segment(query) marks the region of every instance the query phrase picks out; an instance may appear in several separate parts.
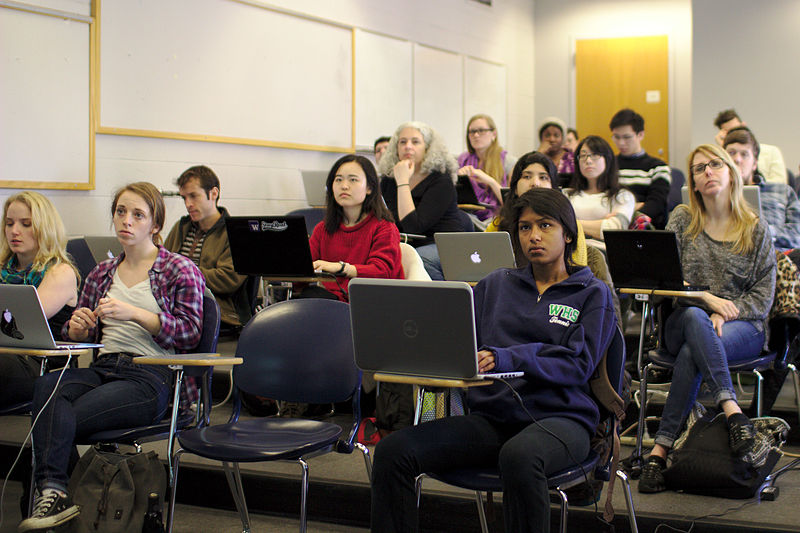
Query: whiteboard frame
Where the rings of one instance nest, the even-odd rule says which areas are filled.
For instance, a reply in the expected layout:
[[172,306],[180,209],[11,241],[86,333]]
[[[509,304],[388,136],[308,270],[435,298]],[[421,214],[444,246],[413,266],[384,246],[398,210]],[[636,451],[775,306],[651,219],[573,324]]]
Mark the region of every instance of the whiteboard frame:
[[95,190],[95,143],[97,122],[96,117],[96,73],[98,48],[96,16],[94,16],[95,0],[92,0],[92,15],[88,17],[83,15],[11,1],[3,0],[0,4],[0,9],[8,9],[83,23],[89,25],[89,47],[87,60],[89,61],[89,98],[88,132],[89,136],[87,159],[88,157],[88,180],[84,182],[27,180],[8,180],[0,179],[0,188],[21,189],[78,190]]

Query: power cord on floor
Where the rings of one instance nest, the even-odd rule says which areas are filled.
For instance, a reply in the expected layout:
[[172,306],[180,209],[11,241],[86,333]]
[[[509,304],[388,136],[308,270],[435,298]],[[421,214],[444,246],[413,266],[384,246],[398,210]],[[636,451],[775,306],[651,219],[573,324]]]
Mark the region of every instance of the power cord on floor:
[[[66,363],[60,372],[54,388],[50,395],[33,421],[31,427],[26,436],[14,461],[8,471],[3,482],[2,489],[0,489],[0,529],[1,531],[4,518],[3,513],[3,505],[5,493],[8,481],[21,456],[27,442],[31,439],[33,430],[41,414],[52,400],[57,390],[65,371],[69,366],[72,357],[71,350],[67,348],[67,359]],[[33,442],[31,445],[31,452],[33,455]]]
[[748,506],[759,502],[760,500],[758,496],[739,505],[727,508],[727,509],[719,513],[710,513],[693,518],[689,529],[685,530],[675,527],[665,523],[661,523],[655,528],[654,533],[658,533],[663,528],[668,528],[668,530],[680,533],[691,533],[697,521],[712,517],[716,518],[723,517],[729,513],[741,510]]

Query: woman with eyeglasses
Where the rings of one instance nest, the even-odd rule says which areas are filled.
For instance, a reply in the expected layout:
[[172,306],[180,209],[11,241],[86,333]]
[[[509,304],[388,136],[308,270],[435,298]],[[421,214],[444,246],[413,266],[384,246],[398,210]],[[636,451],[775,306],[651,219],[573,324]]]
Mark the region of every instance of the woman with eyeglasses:
[[629,226],[635,207],[635,198],[633,194],[619,185],[617,162],[610,145],[601,136],[589,135],[578,144],[577,151],[578,164],[569,188],[565,191],[571,202],[578,218],[591,244],[604,249],[603,230],[625,229]]
[[470,118],[466,134],[467,150],[458,157],[458,173],[460,185],[469,186],[473,191],[478,202],[491,207],[474,213],[480,220],[487,220],[503,202],[501,187],[507,187],[508,178],[517,160],[499,145],[496,124],[490,116],[483,114],[479,114]]
[[678,240],[684,277],[687,283],[711,287],[698,298],[678,300],[678,307],[666,319],[663,330],[664,349],[675,358],[673,379],[651,455],[644,467],[639,483],[639,492],[650,493],[663,491],[666,487],[662,471],[666,466],[665,460],[694,402],[702,381],[708,386],[717,405],[727,416],[731,450],[739,456],[747,454],[754,445],[754,428],[738,405],[728,369],[728,364],[758,356],[766,342],[765,328],[775,289],[776,275],[776,258],[768,226],[748,206],[742,195],[743,184],[737,166],[720,146],[704,144],[694,149],[689,158],[688,187],[691,193],[689,205],[678,205],[670,217],[666,229],[675,232]]

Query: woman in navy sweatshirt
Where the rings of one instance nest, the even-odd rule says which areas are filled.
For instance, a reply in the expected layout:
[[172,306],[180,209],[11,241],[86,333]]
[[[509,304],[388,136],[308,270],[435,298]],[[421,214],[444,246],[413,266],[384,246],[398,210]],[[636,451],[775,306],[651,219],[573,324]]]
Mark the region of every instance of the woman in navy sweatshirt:
[[518,392],[524,405],[520,405],[504,383],[470,389],[468,399],[471,414],[441,419],[398,431],[381,440],[376,447],[372,486],[372,531],[417,531],[418,520],[413,480],[422,472],[444,471],[450,468],[499,466],[503,480],[504,519],[506,531],[549,531],[550,506],[546,477],[584,459],[590,451],[590,436],[599,420],[598,408],[590,396],[588,381],[611,341],[616,321],[610,289],[586,267],[576,267],[571,264],[577,234],[575,214],[568,199],[555,189],[532,189],[516,200],[513,210],[513,244],[530,263],[518,269],[499,269],[482,280],[474,290],[480,371],[523,371],[525,376],[507,381]]

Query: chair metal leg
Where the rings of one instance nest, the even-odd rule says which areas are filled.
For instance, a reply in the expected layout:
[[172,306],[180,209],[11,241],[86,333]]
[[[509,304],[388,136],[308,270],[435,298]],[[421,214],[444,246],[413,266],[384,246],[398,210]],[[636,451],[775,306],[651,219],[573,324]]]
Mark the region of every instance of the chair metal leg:
[[308,475],[308,465],[306,461],[301,458],[298,461],[302,468],[301,491],[300,524],[300,533],[305,533],[307,525],[307,507]]
[[627,507],[631,531],[631,533],[638,533],[638,527],[636,519],[635,512],[629,480],[625,472],[617,469],[616,474],[622,485]]
[[560,533],[567,533],[568,504],[568,499],[566,494],[561,488],[555,488],[556,491],[561,501],[560,504],[560,527],[559,529]]
[[416,477],[415,482],[415,490],[417,510],[420,506],[421,494],[421,487],[423,478],[427,476],[423,473]]
[[652,365],[648,364],[644,368],[640,369],[640,406],[638,424],[637,428],[635,449],[631,460],[632,472],[633,477],[637,479],[643,466],[643,443],[646,419],[647,397],[647,376]]
[[[177,418],[179,409],[180,397],[180,389],[184,371],[182,364],[177,367],[173,367],[175,374],[175,380],[173,402],[173,406],[171,415],[170,426],[168,441],[168,450],[167,454],[170,459],[173,453],[175,437],[177,430]],[[172,467],[171,459],[168,461],[169,469],[169,475],[168,482],[171,486],[174,482],[174,473]]]
[[249,515],[244,494],[243,489],[240,471],[238,463],[231,463],[223,462],[224,471],[238,512],[242,521],[243,533],[250,533],[250,528]]
[[413,425],[418,425],[421,420],[421,416],[423,408],[423,402],[425,390],[424,386],[417,386],[416,389],[417,389],[416,404],[415,408]]
[[478,509],[478,512],[481,528],[482,533],[489,533],[484,507],[484,503],[481,491],[475,491],[476,504]]
[[183,449],[179,449],[175,454],[171,462],[171,466],[173,474],[172,483],[169,485],[170,497],[169,505],[167,513],[166,533],[172,533],[176,496],[177,479],[179,466],[180,458],[184,451]]
[[787,365],[791,372],[794,387],[795,395],[796,406],[798,414],[798,418],[800,421],[800,376],[798,376],[798,371],[797,367],[794,363],[790,363]]
[[364,458],[368,479],[371,483],[372,479],[372,467],[370,453],[368,448],[364,445],[362,443],[356,442],[355,445],[362,453]]
[[756,417],[762,417],[763,388],[763,377],[761,373],[757,370],[753,370],[753,373],[756,377],[755,395],[756,401]]

